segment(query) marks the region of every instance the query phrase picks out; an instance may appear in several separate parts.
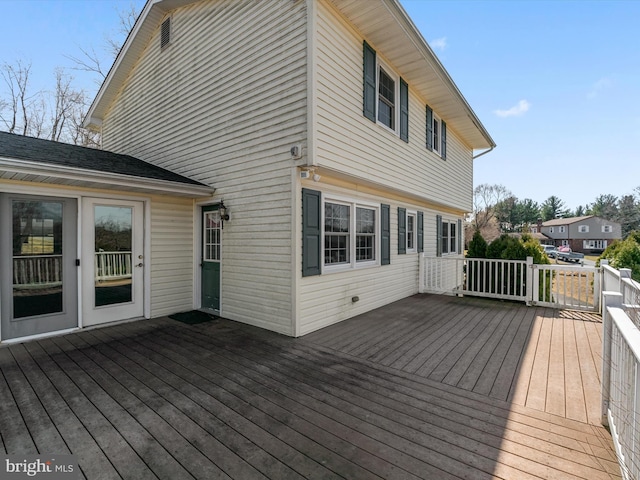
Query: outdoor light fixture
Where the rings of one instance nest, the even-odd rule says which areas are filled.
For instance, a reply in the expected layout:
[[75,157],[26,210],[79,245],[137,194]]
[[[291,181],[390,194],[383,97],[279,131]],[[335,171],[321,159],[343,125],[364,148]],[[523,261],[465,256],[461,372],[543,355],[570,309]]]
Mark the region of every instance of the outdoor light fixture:
[[221,201],[219,207],[220,218],[225,221],[228,221],[230,218],[228,210],[223,201]]

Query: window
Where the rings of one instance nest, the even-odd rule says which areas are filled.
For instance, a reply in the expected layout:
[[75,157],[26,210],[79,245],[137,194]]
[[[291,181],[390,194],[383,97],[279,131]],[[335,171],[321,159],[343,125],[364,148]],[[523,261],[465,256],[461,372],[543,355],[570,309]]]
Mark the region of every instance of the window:
[[364,42],[363,47],[364,82],[363,105],[363,114],[370,120],[384,126],[399,135],[403,141],[408,142],[408,85],[404,80],[394,73],[392,69],[382,63],[371,46]]
[[416,213],[408,213],[407,218],[406,229],[407,251],[414,252],[416,251]]
[[349,252],[350,220],[349,216],[350,208],[348,205],[342,205],[327,202],[325,205],[325,222],[324,261],[325,265],[337,264],[341,264],[350,262]]
[[579,233],[588,233],[589,231],[589,226],[587,225],[580,225],[578,229]]
[[584,240],[583,243],[583,249],[603,250],[607,248],[607,240]]
[[612,233],[613,229],[611,225],[603,225],[602,228],[602,232],[605,233]]
[[569,240],[562,240],[562,243],[561,241],[562,246],[570,246],[570,244]]
[[395,100],[396,96],[395,93],[396,83],[388,73],[381,67],[379,68],[378,95],[378,122],[395,131],[395,121],[396,111]]
[[554,233],[554,227],[549,227],[549,233]]
[[559,229],[559,233],[565,233],[565,226],[560,226]]
[[462,223],[459,221],[455,222],[443,221],[439,214],[438,216],[439,228],[440,233],[439,236],[438,254],[447,255],[453,255],[457,254],[459,249],[460,234],[458,226]]
[[378,208],[358,204],[350,202],[327,200],[324,204],[324,267],[345,266],[355,267],[360,264],[377,262],[377,250]]
[[426,109],[426,123],[427,127],[426,130],[427,134],[426,143],[427,149],[440,155],[442,159],[446,159],[446,123],[439,118],[427,104]]

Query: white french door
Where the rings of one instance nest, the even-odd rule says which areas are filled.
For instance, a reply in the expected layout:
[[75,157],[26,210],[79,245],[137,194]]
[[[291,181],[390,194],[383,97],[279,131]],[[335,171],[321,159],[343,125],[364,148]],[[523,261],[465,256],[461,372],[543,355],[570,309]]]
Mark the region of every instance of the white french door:
[[82,207],[83,213],[82,241],[83,249],[82,259],[83,311],[83,327],[144,316],[144,206],[143,202],[92,198],[84,198]]

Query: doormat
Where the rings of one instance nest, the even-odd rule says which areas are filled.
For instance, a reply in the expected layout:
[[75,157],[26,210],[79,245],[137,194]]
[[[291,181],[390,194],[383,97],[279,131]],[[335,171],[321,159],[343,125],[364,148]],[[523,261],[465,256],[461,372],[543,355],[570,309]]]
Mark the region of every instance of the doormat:
[[188,312],[182,312],[170,315],[169,314],[169,318],[176,320],[183,323],[192,325],[197,324],[204,323],[218,318],[217,316],[213,315],[197,310],[193,310]]

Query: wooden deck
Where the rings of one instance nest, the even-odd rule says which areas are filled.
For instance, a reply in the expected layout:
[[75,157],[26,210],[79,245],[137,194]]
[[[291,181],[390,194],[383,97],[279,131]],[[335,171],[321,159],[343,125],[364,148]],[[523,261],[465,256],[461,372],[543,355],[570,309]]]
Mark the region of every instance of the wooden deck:
[[598,317],[475,299],[425,295],[415,296],[296,340],[225,320],[189,326],[167,318],[115,326],[0,348],[0,444],[5,454],[76,454],[83,478],[94,479],[216,479],[374,479],[506,478],[511,479],[599,479],[620,478],[609,433],[598,424],[598,347],[600,323]]

